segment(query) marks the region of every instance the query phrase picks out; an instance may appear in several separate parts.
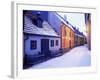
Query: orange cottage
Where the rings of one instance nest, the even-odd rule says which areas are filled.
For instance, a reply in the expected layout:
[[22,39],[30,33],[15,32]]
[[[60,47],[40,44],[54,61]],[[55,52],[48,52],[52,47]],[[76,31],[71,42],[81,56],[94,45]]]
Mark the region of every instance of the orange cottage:
[[65,50],[66,51],[67,51],[72,48],[74,47],[74,32],[70,27],[70,26],[62,22],[61,25],[61,48]]

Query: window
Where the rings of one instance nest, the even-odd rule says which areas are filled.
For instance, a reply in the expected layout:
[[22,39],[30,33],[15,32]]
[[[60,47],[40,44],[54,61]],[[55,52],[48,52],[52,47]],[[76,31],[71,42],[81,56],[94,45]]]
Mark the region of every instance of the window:
[[31,40],[30,43],[30,49],[33,50],[37,48],[37,41],[35,40]]
[[54,40],[51,40],[51,47],[55,46],[54,45]]
[[58,40],[56,40],[56,46],[58,46]]
[[67,32],[68,31],[64,30],[64,36],[67,36]]

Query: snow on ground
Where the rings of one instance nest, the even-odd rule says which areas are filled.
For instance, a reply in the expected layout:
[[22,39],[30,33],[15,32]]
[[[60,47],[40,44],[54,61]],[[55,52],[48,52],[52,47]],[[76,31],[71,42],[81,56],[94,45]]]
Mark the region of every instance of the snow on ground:
[[84,46],[82,46],[76,47],[71,50],[63,55],[59,57],[54,58],[42,63],[32,66],[31,68],[58,68],[71,67],[86,66],[90,66],[91,64],[91,56],[90,52],[87,48],[85,44]]

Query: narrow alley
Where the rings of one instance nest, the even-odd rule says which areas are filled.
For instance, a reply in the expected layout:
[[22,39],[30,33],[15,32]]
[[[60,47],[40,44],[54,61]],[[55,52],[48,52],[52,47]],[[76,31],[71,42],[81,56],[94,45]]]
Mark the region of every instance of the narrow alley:
[[75,67],[86,66],[90,66],[91,64],[91,56],[90,52],[87,48],[87,47],[86,43],[85,45],[76,47],[71,50],[63,55],[59,57],[54,58],[42,63],[32,66],[31,68],[58,68],[71,67]]

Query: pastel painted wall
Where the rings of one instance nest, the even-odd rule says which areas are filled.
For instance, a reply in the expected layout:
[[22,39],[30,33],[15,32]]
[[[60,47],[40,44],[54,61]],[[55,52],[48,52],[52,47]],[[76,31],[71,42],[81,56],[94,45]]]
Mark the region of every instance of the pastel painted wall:
[[71,43],[71,48],[73,48],[75,44],[74,43],[74,30],[73,32],[70,28],[70,35],[71,33],[70,37]]
[[74,32],[66,25],[62,22],[61,29],[61,45],[62,43],[61,47],[65,49],[66,48],[70,48],[74,47]]
[[57,16],[55,12],[49,12],[48,15],[48,23],[53,27],[56,32],[60,35],[60,31],[61,27],[60,29],[61,21]]
[[78,46],[78,35],[76,33],[74,36],[74,46]]
[[[27,40],[26,39],[24,43],[25,45],[24,44],[25,54],[32,55],[39,54],[37,53],[41,50],[40,46],[40,42],[39,37],[34,37],[30,36],[32,37],[29,36]],[[32,40],[36,40],[37,42],[37,49],[31,50],[30,47],[30,41]]]
[[[49,48],[52,52],[53,51],[55,50],[55,51],[60,49],[60,38],[50,38],[49,41]],[[50,45],[50,43],[51,45],[50,40],[54,40],[54,47],[51,47]],[[58,40],[58,46],[55,45],[55,41]]]
[[[25,54],[30,55],[34,55],[39,53],[37,52],[41,52],[41,39],[49,39],[49,50],[54,51],[61,49],[60,48],[60,38],[51,37],[47,37],[35,36],[29,36],[27,40],[25,40],[25,45],[24,46],[25,50]],[[30,49],[30,41],[32,40],[36,40],[37,42],[37,49],[33,50]],[[54,40],[54,47],[51,47],[50,45],[50,43],[51,45],[50,40]],[[55,46],[55,41],[58,40],[58,46]]]

